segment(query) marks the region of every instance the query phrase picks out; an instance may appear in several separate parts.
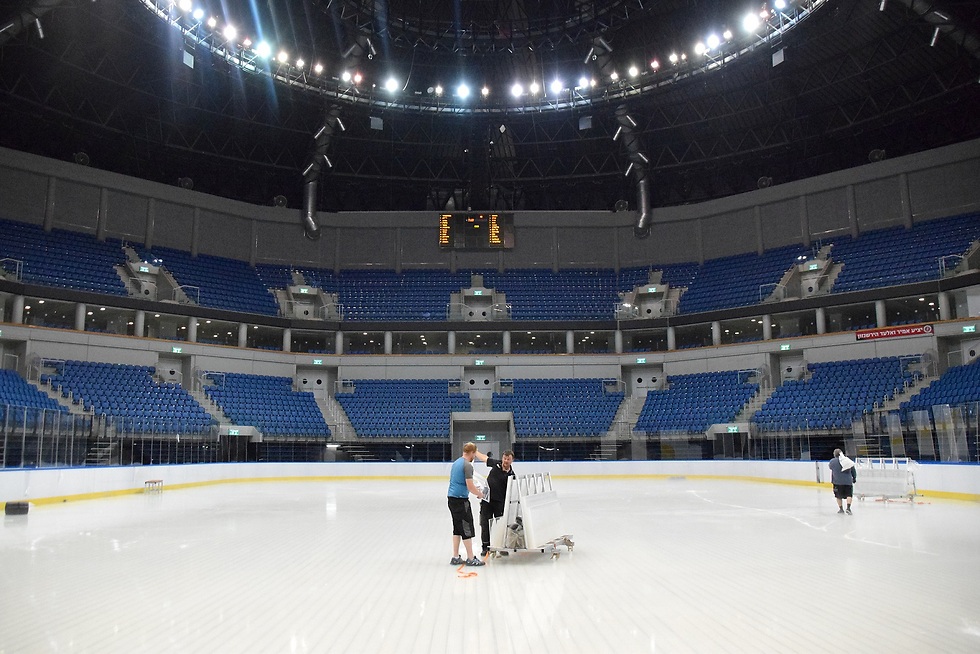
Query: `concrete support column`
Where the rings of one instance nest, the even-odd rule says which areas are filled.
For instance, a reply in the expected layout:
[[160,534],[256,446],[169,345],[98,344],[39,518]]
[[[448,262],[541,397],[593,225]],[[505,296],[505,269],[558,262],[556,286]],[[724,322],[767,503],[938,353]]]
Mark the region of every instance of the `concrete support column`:
[[502,334],[502,350],[503,354],[510,354],[511,350],[511,331],[504,331]]
[[286,327],[283,332],[282,345],[282,352],[291,352],[291,328]]
[[616,330],[614,333],[614,349],[615,353],[620,354],[623,352],[623,335],[621,330]]
[[133,334],[138,337],[145,337],[145,310],[137,310],[135,314]]
[[455,354],[456,350],[456,331],[449,331],[447,335],[447,349],[449,355]]
[[187,327],[187,341],[193,343],[197,343],[198,322],[197,318],[192,316],[188,318]]
[[721,344],[721,326],[719,321],[712,321],[711,326],[712,344],[716,346]]
[[821,334],[821,335],[826,333],[826,310],[822,307],[816,308],[816,313],[815,317],[817,334]]
[[342,331],[338,331],[335,335],[335,354],[340,355],[344,353],[344,336]]
[[575,349],[574,344],[574,332],[569,329],[566,333],[566,354],[574,354]]
[[762,318],[762,324],[763,340],[767,341],[772,339],[772,321],[770,315],[764,315]]
[[948,292],[939,292],[937,298],[938,307],[941,320],[950,320],[952,317],[950,298]]
[[878,328],[887,327],[887,318],[885,304],[884,300],[876,300],[875,305],[876,324]]
[[384,354],[388,355],[392,354],[392,350],[393,338],[392,332],[386,331],[384,334]]
[[667,339],[667,349],[670,351],[676,350],[676,331],[674,326],[668,326],[666,335]]
[[87,305],[83,303],[76,303],[75,308],[74,329],[78,331],[84,331],[86,319]]
[[247,335],[248,325],[244,323],[240,323],[238,326],[237,343],[239,348],[245,348],[247,344]]
[[25,297],[22,295],[16,295],[13,299],[11,322],[17,324],[23,324],[24,318]]

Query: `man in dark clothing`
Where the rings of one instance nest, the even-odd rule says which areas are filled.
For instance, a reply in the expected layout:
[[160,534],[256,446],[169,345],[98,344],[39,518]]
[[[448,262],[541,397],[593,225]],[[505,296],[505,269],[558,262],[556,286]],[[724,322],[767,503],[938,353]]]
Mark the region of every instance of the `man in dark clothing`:
[[839,448],[834,450],[834,456],[829,462],[834,493],[839,509],[838,513],[845,513],[842,500],[846,499],[846,514],[852,514],[851,507],[853,495],[853,486],[856,481],[856,472],[854,462],[843,454]]
[[480,516],[482,545],[482,556],[486,556],[490,547],[490,519],[502,517],[505,507],[506,493],[509,477],[514,477],[515,473],[512,467],[514,453],[510,450],[505,450],[499,460],[493,458],[480,452],[476,452],[476,457],[483,461],[491,469],[487,477],[487,484],[490,490],[489,495],[489,501],[481,502]]

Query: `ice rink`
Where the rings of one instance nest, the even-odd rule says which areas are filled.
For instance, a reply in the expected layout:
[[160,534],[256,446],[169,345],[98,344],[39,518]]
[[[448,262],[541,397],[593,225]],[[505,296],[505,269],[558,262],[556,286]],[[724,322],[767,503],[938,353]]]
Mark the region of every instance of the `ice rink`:
[[575,550],[557,558],[527,552],[492,560],[466,577],[450,565],[451,527],[444,480],[357,480],[233,483],[33,507],[28,516],[6,516],[0,534],[0,653],[257,652],[537,652],[980,652],[980,504],[919,498],[918,503],[855,501],[853,516],[840,516],[830,490],[790,485],[676,478],[555,478],[567,532],[574,536]]

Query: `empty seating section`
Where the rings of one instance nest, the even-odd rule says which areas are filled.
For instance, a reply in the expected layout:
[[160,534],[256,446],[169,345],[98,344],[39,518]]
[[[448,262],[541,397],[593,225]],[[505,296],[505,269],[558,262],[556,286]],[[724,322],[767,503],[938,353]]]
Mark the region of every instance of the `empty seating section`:
[[[0,259],[11,258],[23,261],[22,275],[25,283],[74,289],[106,294],[124,296],[129,293],[114,267],[125,264],[126,258],[120,242],[116,240],[99,241],[93,236],[56,229],[46,233],[41,226],[0,220]],[[13,273],[13,266],[5,264],[4,269]]]
[[974,362],[969,364],[949,368],[943,375],[906,401],[901,404],[900,411],[905,414],[910,411],[919,410],[926,410],[936,405],[948,404],[955,405],[980,401],[980,362]]
[[204,389],[207,396],[219,406],[228,418],[238,425],[250,425],[256,427],[263,435],[329,438],[330,431],[312,393],[294,391],[289,377],[266,376],[237,373],[207,373],[214,384]]
[[508,302],[511,306],[511,317],[516,320],[549,320],[608,319],[613,316],[618,298],[616,274],[612,269],[568,270],[557,272],[545,269],[515,269],[503,273],[484,272],[485,285],[505,293]]
[[103,414],[116,419],[117,428],[130,432],[149,433],[209,434],[215,421],[196,400],[177,383],[158,383],[153,378],[154,367],[68,360],[56,363],[57,373],[41,375],[41,382],[50,384],[53,389],[60,390],[62,395],[97,415]]
[[389,270],[348,270],[337,274],[316,269],[302,272],[308,282],[328,292],[337,293],[339,302],[343,305],[345,320],[407,320],[411,321],[446,320],[450,294],[470,285],[470,273],[451,273],[447,271],[408,270],[399,274]]
[[[608,431],[624,398],[623,391],[607,390],[605,380],[597,378],[581,379],[515,379],[509,382],[502,382],[502,390],[493,394],[492,403],[494,411],[508,411],[513,412],[516,437],[599,437]],[[511,392],[503,392],[509,385]]]
[[908,358],[889,357],[808,364],[807,368],[812,373],[810,379],[785,381],[751,419],[763,431],[849,429],[855,419],[903,391],[905,385],[921,377],[921,372],[908,370],[908,364],[915,359]]
[[344,410],[358,437],[369,438],[403,437],[432,438],[449,438],[451,412],[465,412],[470,410],[470,399],[468,394],[460,392],[451,392],[449,379],[416,379],[384,380],[360,379],[346,382],[344,387],[349,390],[353,385],[353,392],[338,392],[335,397]]
[[679,305],[680,312],[688,314],[757,304],[774,290],[774,285],[778,283],[786,272],[806,250],[801,244],[767,251],[761,255],[745,254],[706,261],[698,273],[695,281],[686,293],[682,294]]
[[[832,290],[837,293],[938,279],[940,275],[939,258],[965,254],[972,242],[980,237],[980,214],[974,213],[945,219],[919,223],[908,229],[901,227],[866,233],[855,239],[848,237],[837,239],[831,251],[833,261],[844,264]],[[948,263],[950,268],[955,267],[956,261],[954,256]]]
[[668,376],[666,389],[649,391],[633,431],[646,433],[673,432],[704,433],[712,424],[731,422],[745,405],[758,391],[758,384],[747,381],[754,371],[725,371]]
[[205,255],[193,257],[188,253],[168,248],[155,248],[148,250],[136,245],[139,256],[148,262],[156,260],[183,286],[192,286],[199,288],[199,297],[192,291],[187,292],[191,299],[199,302],[200,306],[264,315],[278,315],[278,306],[273,295],[264,285],[255,270],[243,261]]
[[0,426],[9,421],[16,424],[21,423],[25,418],[30,425],[34,425],[34,420],[41,410],[61,412],[68,412],[67,407],[61,405],[54,399],[37,389],[26,381],[15,370],[0,370]]

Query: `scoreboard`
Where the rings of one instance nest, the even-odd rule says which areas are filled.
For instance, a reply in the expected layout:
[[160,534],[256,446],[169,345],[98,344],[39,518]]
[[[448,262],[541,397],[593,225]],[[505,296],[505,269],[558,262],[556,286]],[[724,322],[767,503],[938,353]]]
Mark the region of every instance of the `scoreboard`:
[[513,213],[469,212],[459,212],[455,213],[444,213],[439,216],[439,246],[444,249],[467,250],[479,250],[510,249],[514,247]]

